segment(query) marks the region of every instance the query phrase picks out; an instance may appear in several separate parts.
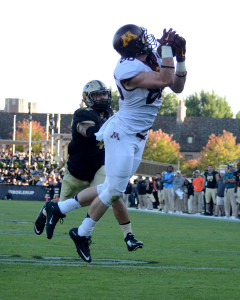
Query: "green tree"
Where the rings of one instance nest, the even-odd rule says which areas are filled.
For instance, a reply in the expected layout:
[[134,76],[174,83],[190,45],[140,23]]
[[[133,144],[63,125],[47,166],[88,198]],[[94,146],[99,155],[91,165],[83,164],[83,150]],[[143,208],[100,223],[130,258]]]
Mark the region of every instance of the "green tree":
[[236,119],[240,119],[240,112],[239,110],[236,114]]
[[[24,119],[21,123],[20,120],[17,124],[16,135],[16,140],[29,140],[29,127],[30,129],[29,120]],[[44,127],[38,122],[36,121],[32,121],[32,141],[36,141],[43,140],[46,138],[45,131]],[[32,146],[32,150],[37,154],[41,151],[42,147],[41,144],[33,144]],[[23,146],[17,146],[16,149],[18,151],[23,151]]]
[[232,118],[233,116],[233,112],[232,114],[231,108],[226,100],[226,98],[223,98],[217,95],[216,95],[213,90],[212,93],[202,91],[198,94],[196,93],[187,97],[185,101],[185,104],[187,108],[187,116],[203,117],[220,118]]
[[120,95],[118,90],[113,91],[112,88],[113,87],[110,87],[112,96],[112,101],[111,105],[114,112],[116,113],[119,109],[119,101]]
[[228,164],[231,162],[235,163],[236,161],[240,156],[240,144],[236,144],[236,137],[233,136],[233,134],[227,131],[223,130],[223,133],[220,135],[211,134],[207,144],[200,153],[200,161],[201,167],[202,169],[206,169],[209,164],[211,164],[216,168],[220,166],[222,164]]
[[173,136],[163,132],[160,130],[156,131],[150,130],[149,133],[148,139],[146,145],[143,155],[143,159],[150,160],[158,162],[163,162],[175,164],[181,159],[180,151],[180,147],[179,144],[172,139]]
[[163,92],[162,97],[162,104],[160,109],[158,113],[158,115],[165,116],[176,116],[177,114],[178,98],[177,94],[170,92],[172,93],[169,93]]

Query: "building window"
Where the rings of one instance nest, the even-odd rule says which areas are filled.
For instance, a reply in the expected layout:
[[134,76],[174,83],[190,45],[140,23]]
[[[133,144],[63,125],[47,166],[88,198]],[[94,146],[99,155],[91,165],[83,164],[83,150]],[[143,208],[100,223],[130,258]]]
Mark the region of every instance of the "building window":
[[193,159],[193,155],[185,155],[185,159],[188,160],[189,160]]
[[188,137],[187,140],[188,143],[191,144],[193,143],[193,137]]

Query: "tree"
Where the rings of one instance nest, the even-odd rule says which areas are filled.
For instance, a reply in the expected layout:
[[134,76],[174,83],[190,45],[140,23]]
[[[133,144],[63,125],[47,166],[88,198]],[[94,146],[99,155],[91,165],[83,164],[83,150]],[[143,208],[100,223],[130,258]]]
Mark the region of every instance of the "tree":
[[209,92],[205,92],[202,90],[199,95],[196,93],[187,97],[185,101],[185,104],[187,108],[187,116],[203,117],[220,118],[232,118],[233,116],[233,112],[232,114],[231,108],[225,98],[218,96],[213,92],[215,91],[212,91],[211,95]]
[[240,156],[240,144],[236,144],[236,137],[234,137],[232,133],[223,130],[223,134],[221,135],[216,136],[215,134],[211,134],[209,140],[207,144],[203,149],[200,154],[200,161],[202,168],[206,169],[209,164],[211,164],[216,168],[220,166],[222,164],[228,164],[231,162],[235,163],[236,161]]
[[236,119],[240,119],[240,112],[239,110],[236,114]]
[[181,159],[180,151],[180,147],[179,144],[172,139],[173,135],[169,135],[161,130],[156,131],[150,130],[149,133],[148,139],[146,145],[143,155],[143,159],[150,160],[158,162],[163,162],[175,164]]
[[162,97],[162,104],[160,109],[158,113],[158,115],[165,116],[176,116],[177,114],[178,99],[177,94],[173,93],[168,93],[163,92]]
[[[20,120],[17,124],[16,135],[16,140],[29,140],[29,130],[30,126],[29,121],[24,119],[21,123]],[[43,126],[38,122],[36,121],[32,121],[32,141],[37,141],[46,139],[45,130]],[[41,151],[41,144],[33,144],[32,146],[32,150],[37,154]],[[16,149],[17,150],[19,151],[23,151],[23,146],[17,146]]]
[[191,177],[192,177],[194,171],[198,169],[199,169],[200,171],[201,167],[200,159],[192,159],[190,160],[186,160],[182,161],[181,168],[182,173],[186,174],[186,176]]
[[119,110],[119,101],[120,95],[118,90],[113,91],[111,87],[110,86],[112,96],[112,100],[111,104],[112,108],[115,113]]

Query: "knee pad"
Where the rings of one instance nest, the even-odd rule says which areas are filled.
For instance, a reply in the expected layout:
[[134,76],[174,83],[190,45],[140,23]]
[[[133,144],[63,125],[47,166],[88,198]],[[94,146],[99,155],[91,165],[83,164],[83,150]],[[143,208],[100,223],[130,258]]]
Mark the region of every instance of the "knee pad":
[[112,203],[118,200],[120,195],[122,194],[121,192],[115,189],[108,186],[100,193],[99,197],[103,204],[104,204],[109,207],[113,204]]

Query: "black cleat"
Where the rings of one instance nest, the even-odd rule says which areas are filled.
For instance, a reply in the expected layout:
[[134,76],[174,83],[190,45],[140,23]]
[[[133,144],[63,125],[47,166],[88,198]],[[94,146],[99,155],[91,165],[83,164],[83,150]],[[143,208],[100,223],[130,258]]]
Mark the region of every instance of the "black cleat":
[[35,222],[34,230],[37,235],[41,235],[44,229],[46,222],[46,215],[44,214],[44,210],[46,214],[46,212],[45,207],[46,209],[46,202],[41,209],[37,218]]
[[47,238],[50,239],[52,238],[55,227],[59,219],[63,220],[62,219],[67,216],[66,215],[61,213],[61,212],[58,206],[58,203],[51,202],[47,202],[46,205],[47,218],[46,219],[46,226]]
[[91,262],[91,256],[89,247],[91,243],[91,237],[86,237],[84,236],[82,237],[78,235],[78,228],[72,228],[69,232],[70,237],[71,237],[75,244],[76,248],[77,251],[80,257],[85,261],[89,263]]
[[133,234],[132,233],[128,233],[124,240],[125,240],[125,243],[126,241],[128,251],[134,251],[138,249],[139,248],[143,248],[143,242],[136,240]]

